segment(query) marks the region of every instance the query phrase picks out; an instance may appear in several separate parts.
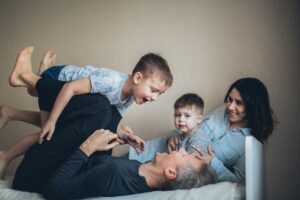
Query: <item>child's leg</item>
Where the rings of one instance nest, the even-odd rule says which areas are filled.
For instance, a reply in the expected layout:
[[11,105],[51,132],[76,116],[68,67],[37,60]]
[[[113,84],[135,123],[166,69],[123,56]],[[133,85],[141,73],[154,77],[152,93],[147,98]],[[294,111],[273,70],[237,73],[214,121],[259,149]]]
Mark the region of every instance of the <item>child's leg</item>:
[[12,160],[21,155],[25,153],[30,147],[38,142],[39,137],[39,133],[35,133],[24,137],[18,142],[14,145],[9,148],[8,150],[0,152],[0,179],[3,179],[8,165]]
[[36,126],[41,127],[41,123],[40,112],[23,110],[16,109],[12,107],[4,105],[3,105],[1,106],[0,107],[0,128],[4,127],[5,125],[11,121],[22,121]]
[[[40,65],[39,70],[37,75],[40,76],[41,76],[41,75],[48,67],[53,66],[56,62],[56,55],[53,50],[48,50],[44,55],[40,63]],[[29,88],[28,87],[27,93],[28,91],[28,94],[32,96],[36,97],[39,95],[34,91],[36,90],[33,90]]]
[[26,47],[26,48],[19,52],[14,69],[11,74],[9,80],[10,85],[14,87],[26,87],[32,89],[30,90],[35,90],[35,86],[36,82],[41,78],[33,73],[32,70],[31,56],[33,51],[33,47],[31,45],[30,47]]
[[48,67],[53,66],[56,62],[56,55],[54,51],[52,50],[48,50],[44,55],[40,63],[39,71],[38,72],[38,76],[42,76],[41,75]]
[[50,114],[50,113],[46,111],[41,110],[40,112],[40,116],[41,126],[41,128],[48,119]]

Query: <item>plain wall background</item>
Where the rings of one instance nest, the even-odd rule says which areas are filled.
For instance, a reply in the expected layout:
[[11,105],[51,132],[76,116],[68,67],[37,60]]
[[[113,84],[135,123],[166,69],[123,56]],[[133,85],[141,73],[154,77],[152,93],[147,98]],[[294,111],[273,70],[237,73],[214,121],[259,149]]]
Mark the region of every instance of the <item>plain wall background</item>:
[[[176,98],[187,92],[195,92],[202,96],[205,101],[205,114],[222,104],[224,95],[231,83],[239,78],[247,76],[256,77],[263,81],[268,89],[272,106],[277,116],[279,123],[265,148],[266,166],[266,179],[267,199],[299,199],[298,183],[300,163],[299,158],[299,93],[299,78],[300,22],[299,1],[206,1],[154,0],[150,1],[126,0],[121,1],[113,0],[55,0],[0,0],[0,104],[8,104],[19,108],[37,110],[37,100],[29,96],[24,88],[11,88],[8,83],[8,77],[12,69],[18,51],[28,45],[33,45],[35,49],[32,60],[36,71],[42,56],[47,49],[52,48],[58,53],[58,64],[92,65],[105,67],[129,73],[142,55],[149,52],[160,53],[170,64],[175,80],[174,85],[155,102],[140,106],[134,105],[124,115],[124,123],[130,125],[138,136],[148,139],[166,133],[173,128],[173,104]],[[19,122],[12,122],[0,131],[0,149],[7,148],[27,133],[36,132],[38,128]],[[13,173],[19,161],[12,162],[9,173]],[[127,150],[127,146],[118,149],[114,154],[119,155]]]

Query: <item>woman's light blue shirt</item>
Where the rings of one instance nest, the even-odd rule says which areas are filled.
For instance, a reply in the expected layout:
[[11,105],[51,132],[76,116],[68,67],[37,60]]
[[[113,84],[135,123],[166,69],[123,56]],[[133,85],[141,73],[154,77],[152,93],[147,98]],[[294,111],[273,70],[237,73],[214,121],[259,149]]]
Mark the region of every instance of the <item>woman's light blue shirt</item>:
[[229,126],[230,124],[225,106],[222,106],[204,118],[202,122],[199,126],[200,131],[195,134],[207,134],[211,141],[212,148],[215,154],[211,162],[211,166],[215,169],[219,181],[227,181],[243,183],[244,185],[245,179],[245,137],[250,134],[250,128],[238,128],[230,129]]

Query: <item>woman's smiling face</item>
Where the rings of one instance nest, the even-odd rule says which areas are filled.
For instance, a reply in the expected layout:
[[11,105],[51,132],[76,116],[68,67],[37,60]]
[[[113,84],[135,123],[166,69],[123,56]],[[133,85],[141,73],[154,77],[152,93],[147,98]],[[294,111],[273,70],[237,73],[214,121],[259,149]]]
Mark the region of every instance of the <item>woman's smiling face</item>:
[[230,93],[227,99],[226,104],[226,108],[228,112],[228,115],[230,123],[230,127],[233,128],[246,127],[247,123],[246,116],[246,110],[244,102],[239,92],[236,88],[233,88]]

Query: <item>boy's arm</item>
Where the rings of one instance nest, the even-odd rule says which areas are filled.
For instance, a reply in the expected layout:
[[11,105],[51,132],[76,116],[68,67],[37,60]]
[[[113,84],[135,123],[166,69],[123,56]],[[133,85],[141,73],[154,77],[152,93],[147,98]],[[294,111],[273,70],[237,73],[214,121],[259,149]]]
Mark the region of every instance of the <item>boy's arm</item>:
[[65,84],[59,93],[57,97],[50,115],[48,119],[41,129],[41,134],[39,142],[42,143],[44,137],[47,135],[47,140],[50,140],[52,136],[55,129],[55,125],[57,121],[57,120],[65,107],[73,96],[81,94],[88,93],[91,91],[92,86],[89,78],[82,78],[82,79],[69,82]]

